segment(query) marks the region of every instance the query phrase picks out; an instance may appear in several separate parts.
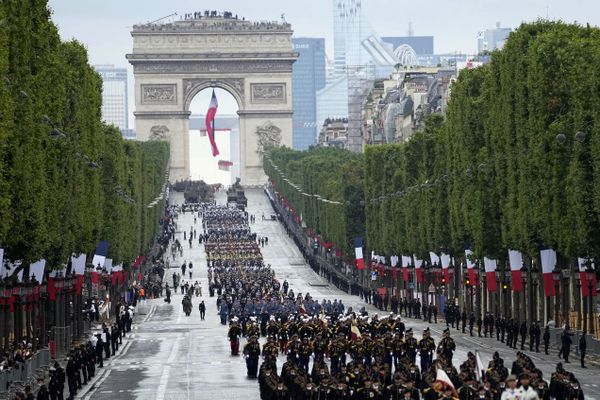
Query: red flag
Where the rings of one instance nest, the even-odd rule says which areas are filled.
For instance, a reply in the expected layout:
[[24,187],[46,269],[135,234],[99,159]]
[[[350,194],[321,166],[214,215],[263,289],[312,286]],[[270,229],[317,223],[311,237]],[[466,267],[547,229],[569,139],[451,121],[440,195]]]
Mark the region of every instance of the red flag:
[[516,292],[523,292],[523,281],[521,269],[523,265],[522,255],[519,251],[509,250],[509,261],[511,273],[512,290]]
[[363,247],[363,242],[362,238],[356,238],[354,239],[355,247],[355,256],[357,268],[359,270],[363,270],[364,268]]
[[54,278],[52,277],[48,277],[47,286],[47,291],[49,300],[54,301],[56,300],[56,292]]
[[206,124],[206,129],[211,146],[213,158],[220,154],[215,141],[214,122],[218,107],[218,102],[214,91],[213,89],[211,101],[207,113],[205,122]]
[[551,249],[540,250],[540,256],[543,276],[545,296],[548,297],[553,297],[557,295],[554,281],[553,276],[553,271],[557,263],[556,252]]
[[79,295],[80,295],[82,291],[82,287],[84,279],[84,276],[82,275],[76,275],[76,294]]
[[484,265],[486,273],[486,279],[487,287],[488,291],[492,292],[496,292],[498,288],[498,282],[496,272],[497,261],[492,259],[484,258]]
[[408,267],[411,263],[411,257],[407,256],[402,256],[402,267],[403,277],[403,281],[408,282],[409,278],[409,272]]
[[591,275],[591,279],[588,279],[586,268],[586,260],[582,258],[578,258],[579,269],[580,273],[581,288],[582,296],[587,298],[590,294],[590,285],[591,287],[591,292],[592,296],[597,296],[597,282],[595,272]]
[[473,259],[473,254],[471,250],[467,249],[466,251],[465,249],[465,256],[469,280],[473,286],[478,286],[479,282],[478,283],[476,272],[476,268],[475,270],[476,265]]
[[422,268],[423,260],[420,260],[415,257],[414,258],[415,266],[415,270],[417,281],[417,283],[423,283],[424,279]]

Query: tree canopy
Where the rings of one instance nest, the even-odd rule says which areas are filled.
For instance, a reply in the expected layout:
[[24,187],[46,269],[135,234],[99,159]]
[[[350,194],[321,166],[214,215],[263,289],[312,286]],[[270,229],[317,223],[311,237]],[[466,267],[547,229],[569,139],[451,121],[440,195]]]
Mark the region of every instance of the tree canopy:
[[147,208],[148,204],[162,191],[169,154],[168,144],[160,142],[142,143],[124,140],[116,127],[105,125],[101,120],[102,80],[89,64],[86,49],[78,41],[61,42],[56,26],[52,23],[46,0],[8,0],[0,3],[0,100],[0,242],[8,259],[23,260],[25,265],[44,257],[52,268],[66,263],[71,252],[91,253],[98,241],[107,240],[110,244],[109,254],[116,263],[131,261],[147,248],[156,232],[163,207]]

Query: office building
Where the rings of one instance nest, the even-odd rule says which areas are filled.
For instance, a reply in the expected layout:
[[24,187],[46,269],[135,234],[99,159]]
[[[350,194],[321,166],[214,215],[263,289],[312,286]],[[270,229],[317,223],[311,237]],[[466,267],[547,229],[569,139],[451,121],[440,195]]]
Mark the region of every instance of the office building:
[[488,51],[490,52],[496,50],[502,49],[509,35],[513,30],[510,28],[502,28],[499,21],[494,29],[490,29],[480,32],[478,36],[478,54]]
[[378,75],[386,76],[391,72],[396,62],[390,47],[384,43],[363,15],[362,4],[361,0],[333,0],[334,54],[334,65],[335,75],[338,77],[346,74],[347,66],[358,66],[367,65],[376,69]]
[[294,63],[292,77],[293,109],[293,148],[297,150],[305,150],[316,143],[318,130],[317,119],[317,92],[326,85],[326,71],[325,40],[320,38],[292,38],[293,48],[299,55],[298,60]]
[[128,101],[127,78],[127,72],[126,68],[117,68],[113,65],[97,65],[93,67],[101,77],[103,81],[102,104],[102,118],[108,124],[114,125],[120,129],[123,133],[128,132]]

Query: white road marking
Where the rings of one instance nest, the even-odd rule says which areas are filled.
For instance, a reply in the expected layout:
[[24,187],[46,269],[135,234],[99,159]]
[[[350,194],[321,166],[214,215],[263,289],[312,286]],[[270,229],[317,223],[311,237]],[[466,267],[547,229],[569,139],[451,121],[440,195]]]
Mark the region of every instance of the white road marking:
[[[168,364],[163,370],[157,392],[156,400],[164,400],[169,379],[170,371],[171,368]],[[180,342],[181,338],[179,336],[175,341],[171,349],[167,363],[171,363],[175,362],[178,352],[180,346]]]

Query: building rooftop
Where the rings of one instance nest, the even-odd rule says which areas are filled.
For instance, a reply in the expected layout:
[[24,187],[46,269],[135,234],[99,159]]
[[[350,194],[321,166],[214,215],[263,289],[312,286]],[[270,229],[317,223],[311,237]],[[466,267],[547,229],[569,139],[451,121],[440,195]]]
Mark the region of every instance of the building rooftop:
[[262,21],[258,22],[248,21],[230,12],[205,11],[199,12],[186,13],[180,20],[164,22],[157,21],[133,25],[132,35],[138,34],[159,33],[203,32],[213,32],[220,33],[232,31],[237,32],[250,31],[254,33],[259,32],[292,32],[291,24],[284,21],[282,17],[282,22],[272,21]]

